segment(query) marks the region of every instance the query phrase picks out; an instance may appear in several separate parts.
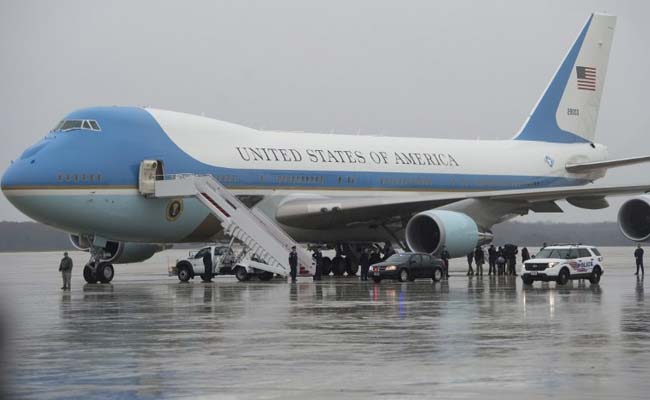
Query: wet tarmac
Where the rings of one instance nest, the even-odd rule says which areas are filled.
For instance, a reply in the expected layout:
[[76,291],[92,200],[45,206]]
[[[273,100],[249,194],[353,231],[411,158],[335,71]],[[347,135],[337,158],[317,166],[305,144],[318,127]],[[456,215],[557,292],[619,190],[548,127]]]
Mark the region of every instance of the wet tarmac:
[[197,281],[185,285],[166,275],[167,264],[186,251],[168,251],[143,264],[116,266],[116,278],[111,285],[85,285],[80,274],[86,255],[73,252],[75,266],[71,292],[62,292],[58,267],[59,253],[0,254],[0,297],[6,313],[4,327],[9,326],[8,384],[4,395],[13,398],[64,399],[112,398],[117,399],[198,398],[234,399],[372,398],[534,398],[647,399],[650,388],[650,296],[646,305],[644,291],[647,284],[633,276],[631,248],[602,248],[608,267],[599,286],[577,281],[561,288],[552,283],[523,288],[520,279],[500,277],[467,278],[463,259],[453,261],[450,281],[434,284],[429,281],[372,283],[350,278],[327,278],[317,285],[305,278],[293,285],[283,281],[239,283],[232,277],[223,277],[208,285]]

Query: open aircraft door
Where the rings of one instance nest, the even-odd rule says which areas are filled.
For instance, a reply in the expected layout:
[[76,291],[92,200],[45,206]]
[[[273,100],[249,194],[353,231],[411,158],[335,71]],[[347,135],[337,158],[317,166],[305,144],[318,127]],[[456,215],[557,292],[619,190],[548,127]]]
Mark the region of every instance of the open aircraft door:
[[155,193],[155,180],[162,180],[164,177],[163,165],[162,161],[156,160],[144,160],[140,163],[139,172],[139,182],[138,187],[141,194],[146,197],[152,197]]

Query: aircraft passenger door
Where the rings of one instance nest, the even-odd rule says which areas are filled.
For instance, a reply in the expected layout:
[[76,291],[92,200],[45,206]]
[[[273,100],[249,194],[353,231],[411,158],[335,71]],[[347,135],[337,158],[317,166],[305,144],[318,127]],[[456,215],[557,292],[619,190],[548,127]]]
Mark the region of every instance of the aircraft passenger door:
[[155,195],[155,181],[164,179],[163,161],[155,160],[144,160],[140,163],[139,172],[139,178],[138,187],[139,191],[143,196],[148,197]]

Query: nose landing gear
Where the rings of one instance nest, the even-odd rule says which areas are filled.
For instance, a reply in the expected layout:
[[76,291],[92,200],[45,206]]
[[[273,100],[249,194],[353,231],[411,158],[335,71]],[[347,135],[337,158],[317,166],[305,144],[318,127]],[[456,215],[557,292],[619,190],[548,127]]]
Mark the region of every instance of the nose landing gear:
[[94,248],[90,250],[91,252],[91,257],[84,267],[83,272],[83,276],[86,282],[93,284],[98,282],[103,283],[110,283],[114,276],[114,269],[111,263],[101,260],[102,256],[104,253],[102,249],[96,249]]

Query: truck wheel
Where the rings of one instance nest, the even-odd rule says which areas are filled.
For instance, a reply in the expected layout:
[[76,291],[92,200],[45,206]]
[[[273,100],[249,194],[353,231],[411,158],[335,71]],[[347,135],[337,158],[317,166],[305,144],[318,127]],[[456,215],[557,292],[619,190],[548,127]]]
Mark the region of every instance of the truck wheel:
[[264,281],[270,281],[273,277],[274,274],[272,272],[266,271],[261,271],[263,272],[259,272],[258,275],[259,280]]
[[187,266],[183,265],[179,265],[181,266],[177,266],[178,273],[178,277],[181,282],[188,282],[191,277],[191,272],[190,270]]
[[322,276],[329,276],[331,272],[332,268],[332,260],[328,257],[323,257],[321,260],[321,272]]
[[97,283],[97,278],[91,267],[88,265],[86,265],[83,270],[83,276],[86,282],[92,284]]
[[565,266],[560,272],[557,279],[557,284],[562,285],[563,285],[567,284],[570,278],[569,272],[567,268]]
[[100,263],[96,271],[96,275],[98,279],[101,283],[110,283],[114,276],[114,269],[111,263]]
[[534,281],[531,277],[523,276],[521,278],[523,283],[526,285],[531,285],[535,282]]
[[235,268],[235,277],[236,277],[238,281],[248,281],[250,278],[248,273],[244,267],[239,266]]
[[593,284],[598,284],[600,280],[602,273],[600,267],[596,266],[593,270],[591,275],[589,278],[590,283]]

